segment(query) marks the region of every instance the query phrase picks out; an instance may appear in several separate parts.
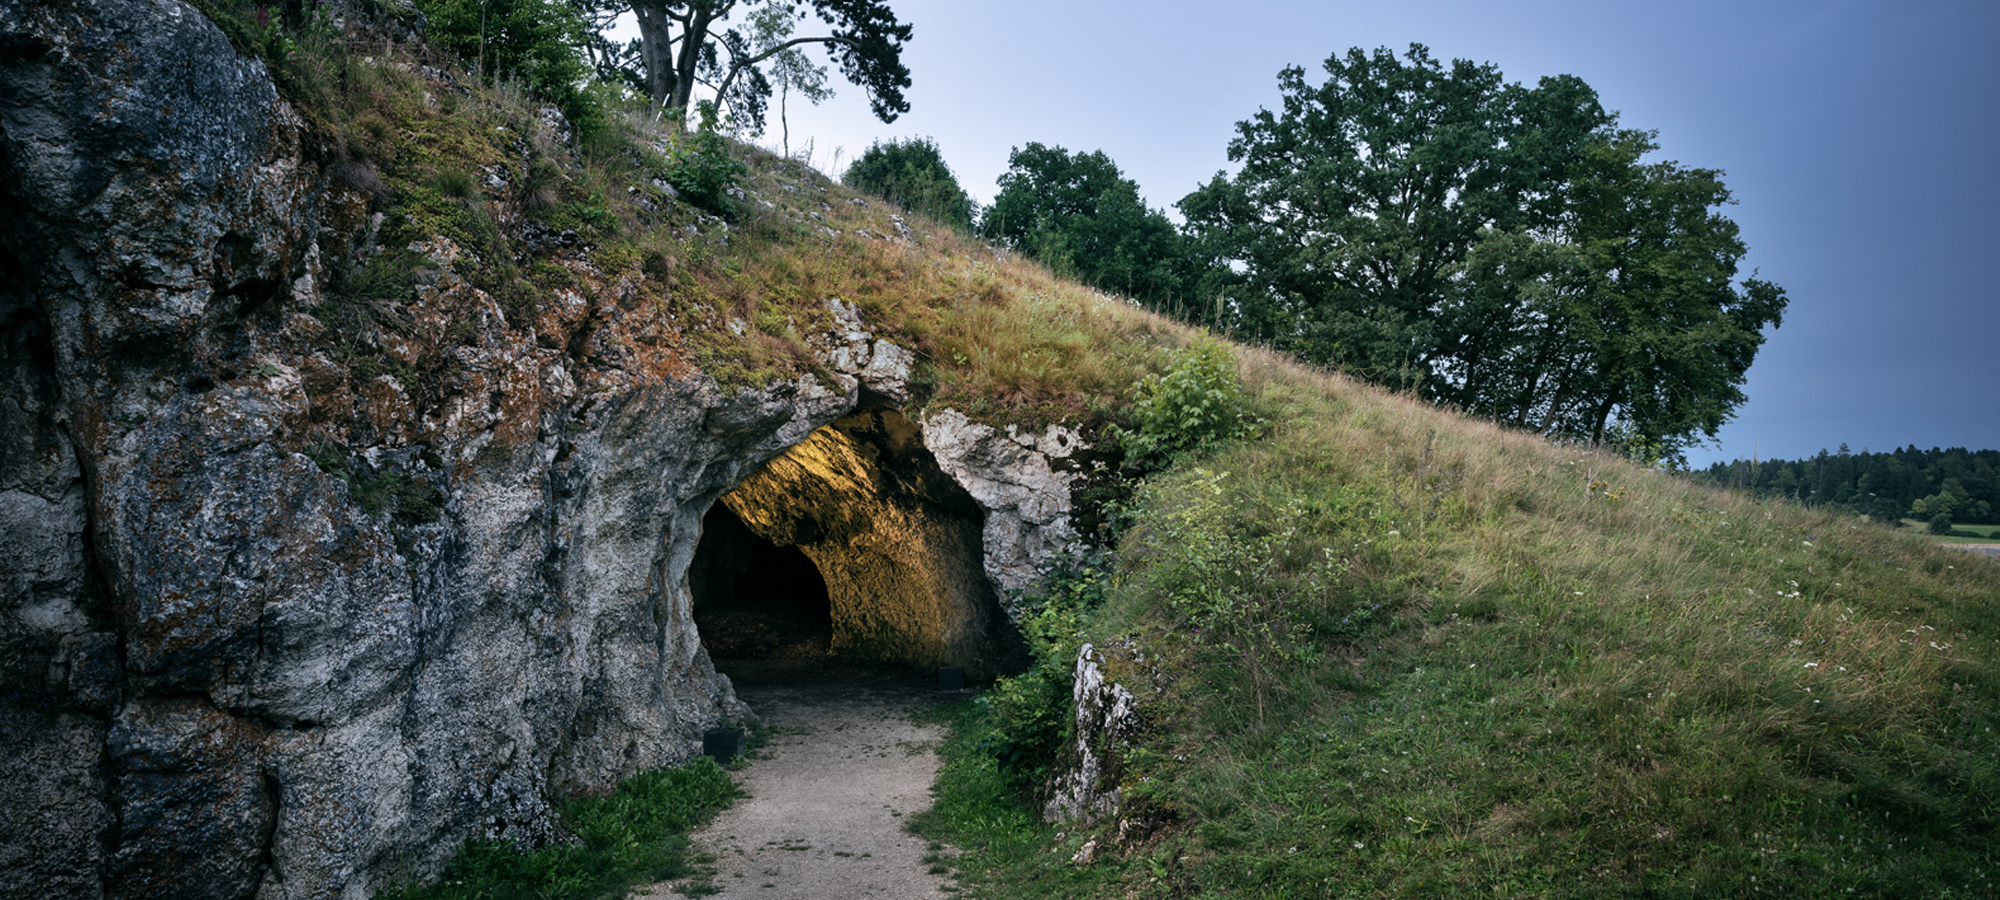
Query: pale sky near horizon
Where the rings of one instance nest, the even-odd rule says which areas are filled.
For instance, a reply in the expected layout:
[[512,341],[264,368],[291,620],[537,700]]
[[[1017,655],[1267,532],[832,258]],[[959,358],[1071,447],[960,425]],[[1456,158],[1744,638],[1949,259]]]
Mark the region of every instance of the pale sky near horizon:
[[[1237,122],[1277,102],[1276,75],[1289,64],[1316,74],[1327,56],[1354,47],[1428,45],[1434,57],[1495,63],[1510,82],[1571,73],[1591,84],[1625,127],[1658,130],[1661,158],[1721,171],[1738,204],[1726,209],[1751,250],[1742,267],[1786,288],[1791,306],[1750,369],[1746,401],[1714,446],[1689,454],[1695,466],[1741,457],[1798,458],[1841,445],[1884,452],[1904,445],[2000,449],[2000,290],[1991,271],[2000,254],[2000,180],[1993,161],[2000,138],[2000,1],[1908,0],[1622,2],[1416,0],[1392,3],[1243,0],[1235,3],[889,0],[898,17],[915,28],[904,58],[913,78],[909,113],[886,125],[869,115],[864,92],[833,75],[837,97],[825,105],[789,104],[790,147],[832,173],[879,138],[933,137],[969,193],[988,203],[1011,148],[1034,140],[1076,151],[1103,150],[1139,185],[1150,206],[1165,209],[1230,164],[1226,152]],[[778,148],[781,130],[775,101],[762,145]]]

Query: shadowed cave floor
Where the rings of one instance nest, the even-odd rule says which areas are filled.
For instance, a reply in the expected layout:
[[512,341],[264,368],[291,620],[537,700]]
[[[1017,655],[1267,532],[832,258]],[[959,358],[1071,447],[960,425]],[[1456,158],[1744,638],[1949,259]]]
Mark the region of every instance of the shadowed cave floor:
[[[698,850],[713,856],[712,897],[766,900],[805,898],[880,898],[884,900],[936,900],[950,896],[942,876],[930,873],[928,842],[907,831],[907,817],[930,806],[941,728],[911,722],[914,710],[962,695],[939,690],[936,674],[900,666],[851,662],[828,656],[825,642],[784,626],[742,617],[721,629],[764,639],[730,646],[737,651],[754,646],[766,654],[755,658],[717,656],[716,664],[755,712],[769,740],[735,776],[748,794],[692,836]],[[641,897],[679,897],[681,882],[655,885]]]

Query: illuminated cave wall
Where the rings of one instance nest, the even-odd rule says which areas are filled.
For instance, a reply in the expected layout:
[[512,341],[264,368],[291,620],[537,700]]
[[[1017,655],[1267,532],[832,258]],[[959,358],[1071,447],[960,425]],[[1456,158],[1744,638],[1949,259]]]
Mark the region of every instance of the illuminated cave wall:
[[937,465],[914,422],[891,409],[857,412],[820,429],[746,480],[721,500],[754,534],[780,546],[796,546],[816,565],[826,584],[832,622],[831,652],[837,656],[904,663],[916,666],[963,666],[976,677],[997,673],[1020,645],[982,568],[983,509]]

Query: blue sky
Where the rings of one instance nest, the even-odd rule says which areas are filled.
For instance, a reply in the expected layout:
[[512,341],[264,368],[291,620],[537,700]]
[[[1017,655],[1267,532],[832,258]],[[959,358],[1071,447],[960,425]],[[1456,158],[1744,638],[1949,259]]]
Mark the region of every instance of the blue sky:
[[[1729,458],[1807,456],[1822,448],[2000,447],[2000,288],[1993,271],[2000,247],[2000,2],[1981,0],[1806,2],[1238,2],[1232,3],[889,0],[916,32],[904,58],[912,73],[911,111],[890,125],[871,118],[862,91],[835,78],[836,98],[821,107],[790,105],[791,148],[831,171],[879,139],[932,136],[974,197],[989,202],[1012,147],[1033,141],[1107,153],[1163,210],[1223,168],[1235,123],[1277,100],[1276,73],[1294,63],[1313,73],[1328,55],[1354,47],[1429,45],[1434,56],[1495,63],[1511,82],[1567,72],[1591,84],[1625,127],[1659,130],[1660,158],[1723,171],[1738,204],[1727,209],[1751,249],[1744,268],[1787,288],[1791,307],[1750,370],[1747,401],[1713,447],[1690,454],[1696,465]],[[763,143],[776,149],[781,135],[775,106]]]

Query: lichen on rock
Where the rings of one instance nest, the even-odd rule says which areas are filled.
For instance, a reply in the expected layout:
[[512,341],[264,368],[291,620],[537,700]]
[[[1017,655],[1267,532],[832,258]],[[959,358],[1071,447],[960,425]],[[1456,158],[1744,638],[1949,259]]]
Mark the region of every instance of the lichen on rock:
[[[1006,665],[1011,627],[998,600],[1066,542],[1067,478],[1055,465],[1075,439],[1060,429],[1029,437],[938,412],[917,422],[903,416],[918,355],[869,329],[858,306],[835,298],[800,337],[819,363],[730,390],[692,365],[661,282],[633,269],[607,274],[571,240],[547,241],[534,265],[561,285],[528,305],[507,296],[521,285],[472,264],[496,252],[380,214],[328,137],[278,93],[267,70],[182,0],[0,1],[0,196],[13,218],[0,233],[0,819],[21,824],[0,841],[0,897],[359,896],[436,873],[464,840],[495,837],[528,848],[557,838],[551,802],[694,756],[704,728],[749,714],[713,666],[691,619],[688,571],[709,505],[765,478],[764,527],[790,531],[844,594],[849,651],[878,658],[997,671]],[[819,440],[846,448],[817,485],[777,479],[789,452]],[[802,531],[839,527],[853,545],[812,544]],[[846,473],[858,493],[817,500]],[[849,515],[802,516],[811,505],[850,505]],[[501,209],[493,227],[532,229]]]

